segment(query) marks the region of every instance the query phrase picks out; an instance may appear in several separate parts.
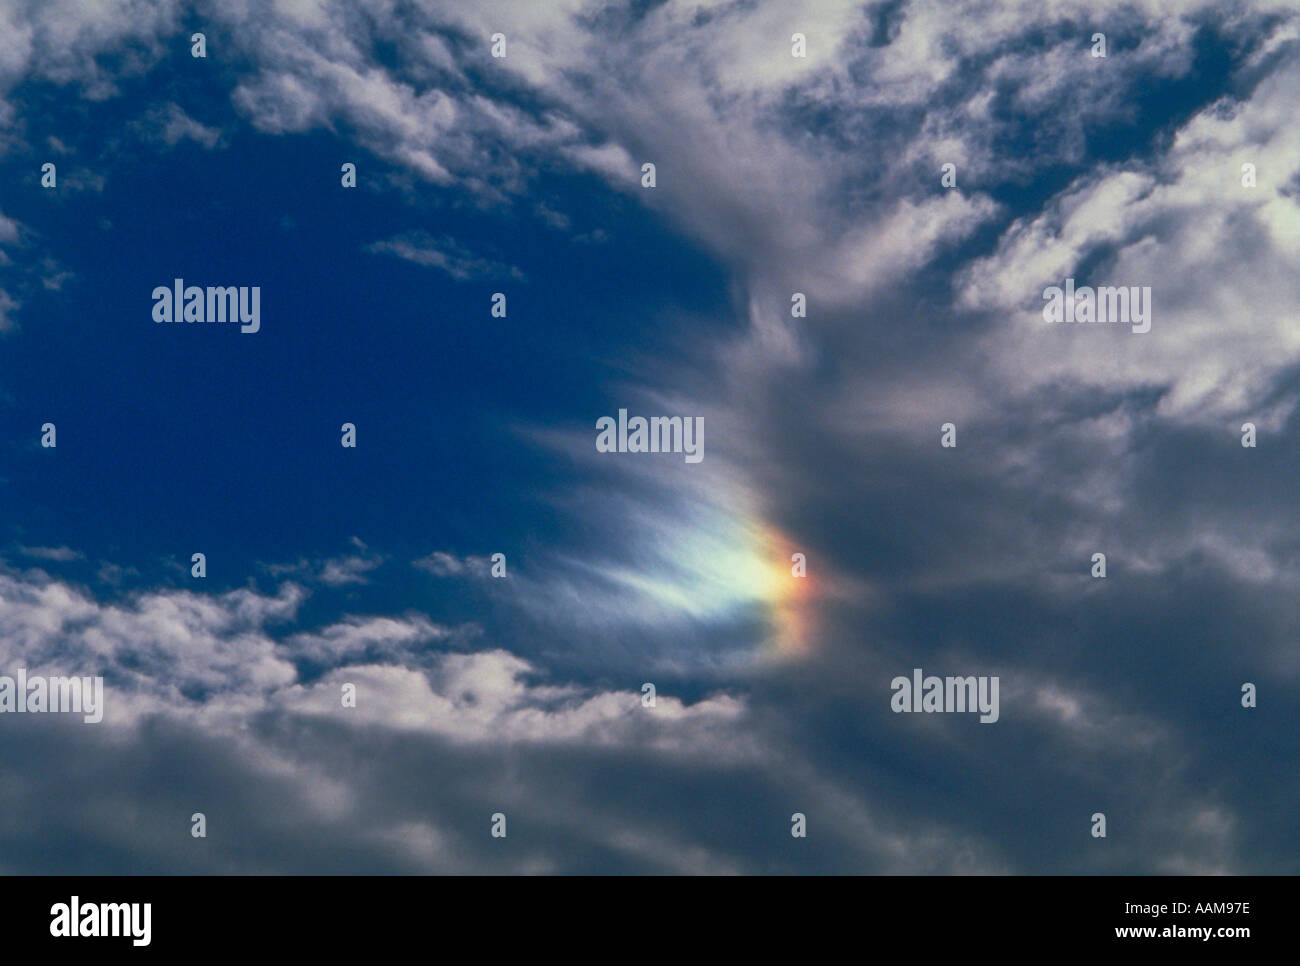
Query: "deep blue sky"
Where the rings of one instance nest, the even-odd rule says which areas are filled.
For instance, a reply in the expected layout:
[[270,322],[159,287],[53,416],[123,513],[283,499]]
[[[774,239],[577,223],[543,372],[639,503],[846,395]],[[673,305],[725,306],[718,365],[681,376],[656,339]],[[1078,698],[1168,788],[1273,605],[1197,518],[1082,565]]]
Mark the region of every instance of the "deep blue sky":
[[[512,437],[514,424],[585,425],[591,412],[610,410],[608,382],[621,377],[620,358],[661,348],[660,321],[673,312],[695,313],[728,325],[725,284],[718,268],[696,249],[670,237],[657,218],[611,194],[590,177],[545,177],[536,191],[609,237],[602,244],[575,244],[536,219],[475,210],[451,191],[418,185],[415,203],[381,187],[392,167],[328,134],[274,137],[237,129],[218,152],[194,145],[105,148],[131,120],[132,101],[113,100],[90,113],[90,129],[74,128],[79,148],[100,157],[111,175],[102,191],[69,199],[30,187],[5,210],[49,238],[60,262],[77,266],[75,280],[56,293],[37,292],[26,310],[48,321],[16,332],[1,345],[8,377],[4,432],[11,445],[13,523],[51,541],[134,565],[201,546],[214,562],[209,574],[220,586],[241,585],[255,562],[289,554],[329,554],[351,535],[411,554],[432,540],[461,552],[480,552],[483,539],[504,550],[563,532],[528,500],[534,488],[563,480],[567,468]],[[263,326],[255,335],[223,327],[156,326],[149,293],[177,277],[197,285],[262,285]],[[463,280],[365,249],[369,243],[417,229],[453,238],[525,275]],[[60,427],[59,460],[47,460],[31,430],[48,420]],[[338,184],[342,160],[360,164],[361,186],[347,191]],[[359,426],[360,446],[353,452],[339,446],[339,426],[348,420]],[[43,115],[28,136],[59,136],[58,118]],[[213,92],[186,106],[196,118],[211,118]],[[490,296],[507,293],[507,319],[489,317]],[[22,184],[27,157],[9,159],[5,177]],[[187,57],[164,60],[155,72],[189,66]],[[65,108],[64,125],[79,124],[78,104]]]

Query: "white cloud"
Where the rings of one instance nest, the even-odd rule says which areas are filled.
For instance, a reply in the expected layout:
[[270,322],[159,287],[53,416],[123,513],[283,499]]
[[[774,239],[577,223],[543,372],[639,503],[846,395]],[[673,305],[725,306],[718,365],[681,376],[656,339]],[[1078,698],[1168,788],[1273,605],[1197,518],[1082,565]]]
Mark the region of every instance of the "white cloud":
[[188,115],[180,106],[174,103],[169,103],[161,107],[152,109],[141,123],[147,135],[168,145],[173,146],[184,140],[191,140],[208,149],[215,147],[221,139],[221,133],[218,129],[204,125]]
[[310,583],[316,583],[331,587],[341,587],[351,585],[364,585],[370,582],[369,573],[383,565],[385,558],[381,555],[370,552],[364,543],[354,537],[351,544],[360,552],[321,559],[309,560],[303,557],[291,564],[262,564],[263,570],[275,577],[294,577]]
[[[1202,110],[1178,131],[1168,151],[1148,166],[1087,174],[1040,213],[1018,221],[1004,235],[995,253],[966,270],[963,298],[966,305],[998,316],[980,354],[994,362],[992,378],[1015,393],[1063,383],[1122,391],[1154,386],[1162,390],[1157,415],[1174,420],[1225,426],[1241,416],[1275,428],[1290,410],[1264,406],[1279,376],[1300,361],[1300,330],[1289,307],[1300,302],[1300,280],[1292,269],[1300,252],[1300,209],[1294,188],[1300,175],[1300,141],[1291,122],[1291,108],[1300,92],[1300,64],[1293,62],[1262,80],[1245,103],[1226,101]],[[1077,284],[1151,286],[1153,302],[1151,332],[1141,334],[1047,325],[1041,316],[1044,287],[1063,284],[1065,277],[1077,277]],[[1258,166],[1258,187],[1243,187],[1241,165],[1248,162]],[[1097,263],[1088,280],[1077,276],[1088,259]]]
[[57,547],[20,547],[19,552],[26,556],[57,562],[71,562],[85,559],[85,554],[65,546]]
[[[616,692],[531,682],[540,670],[527,660],[499,648],[467,653],[430,651],[430,646],[476,630],[447,628],[422,616],[347,616],[316,631],[277,632],[274,626],[294,621],[306,594],[298,584],[284,583],[273,597],[244,589],[211,596],[180,590],[141,591],[118,603],[103,603],[67,584],[35,571],[27,576],[0,573],[0,667],[83,675],[104,675],[108,681],[105,724],[121,726],[148,714],[164,714],[231,727],[255,713],[277,707],[318,715],[340,715],[340,682],[358,682],[367,695],[339,721],[424,730],[462,741],[572,741],[610,744],[662,740],[687,748],[695,738],[707,740],[708,722],[732,723],[743,710],[739,701],[723,694],[687,705],[669,695],[661,695],[653,721],[642,714],[640,691]],[[332,669],[322,679],[304,684],[293,661],[305,658]]]
[[303,657],[332,666],[355,660],[370,653],[390,659],[408,657],[418,646],[452,637],[451,629],[435,624],[422,615],[403,619],[384,617],[347,617],[318,631],[297,633],[284,640],[284,648],[295,657]]
[[478,556],[469,556],[461,557],[442,551],[434,551],[428,555],[413,561],[412,565],[439,577],[447,577],[469,575],[477,577],[487,577],[490,571],[489,558]]
[[373,243],[366,249],[373,254],[390,254],[423,266],[441,269],[459,281],[500,280],[523,281],[523,273],[517,268],[474,255],[452,238],[435,239],[426,232],[416,231]]
[[14,313],[21,307],[21,303],[4,290],[0,288],[0,333],[12,329],[14,325]]

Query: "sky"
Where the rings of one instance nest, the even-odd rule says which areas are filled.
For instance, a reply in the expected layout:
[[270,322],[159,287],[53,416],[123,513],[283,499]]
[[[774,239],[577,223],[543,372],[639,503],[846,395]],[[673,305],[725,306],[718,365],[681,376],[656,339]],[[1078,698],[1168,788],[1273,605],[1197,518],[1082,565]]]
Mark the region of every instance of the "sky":
[[[1298,689],[1300,403],[1300,12],[1289,2],[953,0],[691,2],[0,0],[0,674],[103,676],[105,716],[0,713],[0,874],[1253,874],[1300,872]],[[184,284],[260,288],[260,327],[155,322],[153,291]],[[999,716],[894,711],[895,681],[915,670],[999,681]],[[1044,292],[1067,283],[1149,290],[1150,328],[1046,321]],[[598,451],[597,421],[620,413],[703,420],[703,455]]]

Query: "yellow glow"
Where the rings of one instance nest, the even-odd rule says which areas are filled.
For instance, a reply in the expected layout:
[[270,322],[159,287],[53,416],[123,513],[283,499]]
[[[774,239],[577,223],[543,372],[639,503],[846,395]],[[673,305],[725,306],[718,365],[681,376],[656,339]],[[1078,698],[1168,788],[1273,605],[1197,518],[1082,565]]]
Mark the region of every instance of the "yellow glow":
[[772,645],[776,656],[793,659],[806,653],[813,647],[814,622],[811,601],[813,590],[811,576],[797,577],[792,573],[793,565],[792,556],[796,551],[789,540],[769,525],[758,528],[755,553],[764,576],[758,584],[762,589],[761,597],[768,605],[772,627]]
[[745,513],[739,500],[734,514],[709,513],[695,519],[660,528],[655,553],[663,566],[621,570],[613,574],[618,581],[663,606],[708,621],[756,604],[765,614],[769,632],[761,643],[766,657],[797,658],[812,649],[815,633],[813,598],[816,592],[814,576],[796,577],[792,572],[792,555],[801,549],[753,513]]

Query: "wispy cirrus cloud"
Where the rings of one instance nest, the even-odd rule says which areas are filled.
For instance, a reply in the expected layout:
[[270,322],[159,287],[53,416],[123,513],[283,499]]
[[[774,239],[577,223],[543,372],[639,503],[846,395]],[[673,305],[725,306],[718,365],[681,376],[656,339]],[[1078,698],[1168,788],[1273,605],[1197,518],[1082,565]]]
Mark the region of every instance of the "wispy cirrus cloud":
[[414,231],[399,236],[371,243],[366,250],[373,254],[388,254],[424,266],[440,269],[459,281],[497,280],[524,281],[524,275],[519,269],[475,255],[450,238],[435,239],[425,231]]

